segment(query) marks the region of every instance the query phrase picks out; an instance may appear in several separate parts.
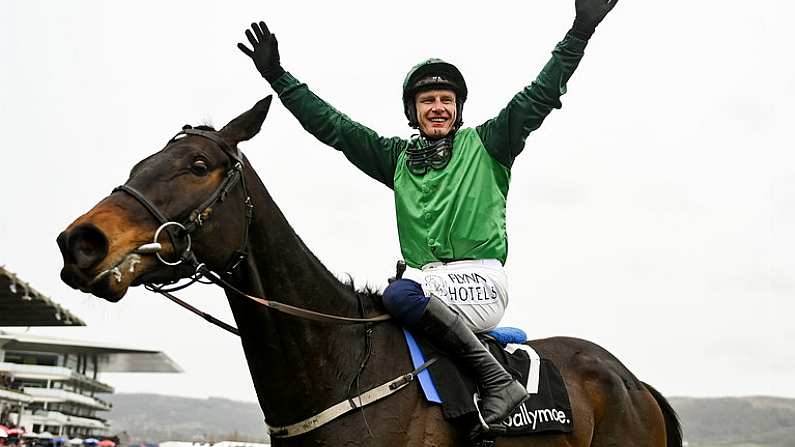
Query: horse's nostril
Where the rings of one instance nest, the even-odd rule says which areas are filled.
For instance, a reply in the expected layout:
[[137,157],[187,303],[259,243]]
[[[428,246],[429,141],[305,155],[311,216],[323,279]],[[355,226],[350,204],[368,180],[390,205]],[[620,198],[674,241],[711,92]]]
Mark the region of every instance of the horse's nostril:
[[92,267],[99,263],[107,255],[109,243],[102,231],[92,224],[82,224],[75,228],[69,236],[66,244],[68,253],[79,269],[87,269]]

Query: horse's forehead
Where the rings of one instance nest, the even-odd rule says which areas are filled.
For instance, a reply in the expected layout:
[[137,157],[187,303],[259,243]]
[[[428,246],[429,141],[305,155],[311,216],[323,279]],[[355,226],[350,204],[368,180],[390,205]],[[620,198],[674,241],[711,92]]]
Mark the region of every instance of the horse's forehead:
[[164,153],[176,158],[177,157],[189,154],[193,151],[201,151],[206,156],[215,158],[219,158],[223,156],[223,150],[215,143],[211,140],[207,138],[195,135],[185,135],[170,141],[160,152]]
[[169,141],[165,147],[159,151],[152,154],[138,162],[131,170],[131,174],[139,173],[144,170],[154,172],[158,172],[163,169],[169,169],[172,165],[183,157],[195,155],[197,152],[213,161],[223,161],[224,154],[222,150],[210,140],[198,136],[188,135],[175,140]]

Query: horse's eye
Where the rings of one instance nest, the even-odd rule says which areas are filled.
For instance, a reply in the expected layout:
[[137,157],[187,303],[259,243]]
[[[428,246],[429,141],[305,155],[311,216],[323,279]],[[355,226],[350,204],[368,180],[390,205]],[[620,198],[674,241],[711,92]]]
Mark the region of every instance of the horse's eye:
[[206,161],[202,160],[195,160],[191,166],[191,170],[195,175],[204,176],[209,172],[209,168]]

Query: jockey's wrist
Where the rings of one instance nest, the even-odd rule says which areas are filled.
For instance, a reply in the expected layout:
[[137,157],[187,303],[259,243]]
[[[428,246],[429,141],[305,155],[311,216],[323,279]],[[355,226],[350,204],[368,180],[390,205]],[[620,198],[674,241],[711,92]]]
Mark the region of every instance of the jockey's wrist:
[[576,17],[571,28],[568,33],[580,39],[585,41],[589,40],[595,31],[596,26],[594,24]]
[[264,71],[261,75],[271,84],[277,80],[286,72],[281,65],[277,63],[277,65],[268,68],[268,70]]

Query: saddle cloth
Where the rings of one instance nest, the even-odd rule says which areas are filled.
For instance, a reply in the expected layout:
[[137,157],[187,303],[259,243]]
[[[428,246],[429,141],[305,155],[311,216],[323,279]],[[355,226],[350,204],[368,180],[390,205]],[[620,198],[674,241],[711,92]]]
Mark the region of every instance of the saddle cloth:
[[[505,420],[509,435],[522,435],[547,432],[572,432],[574,422],[567,390],[558,370],[550,360],[540,357],[533,348],[525,344],[500,344],[497,339],[505,340],[505,334],[515,335],[511,328],[499,328],[493,336],[482,337],[489,350],[513,377],[526,386],[530,397]],[[472,418],[473,424],[477,417],[478,409],[475,403],[477,389],[476,380],[461,371],[453,361],[435,348],[423,337],[415,336],[404,327],[404,333],[414,366],[418,367],[428,358],[438,357],[437,361],[419,375],[418,380],[427,400],[441,405],[445,419]]]

